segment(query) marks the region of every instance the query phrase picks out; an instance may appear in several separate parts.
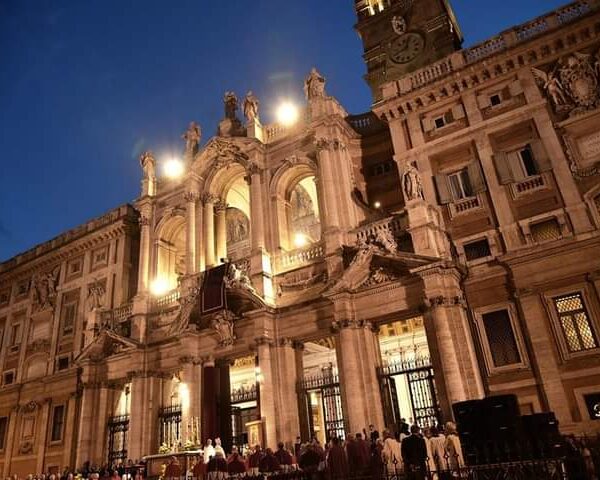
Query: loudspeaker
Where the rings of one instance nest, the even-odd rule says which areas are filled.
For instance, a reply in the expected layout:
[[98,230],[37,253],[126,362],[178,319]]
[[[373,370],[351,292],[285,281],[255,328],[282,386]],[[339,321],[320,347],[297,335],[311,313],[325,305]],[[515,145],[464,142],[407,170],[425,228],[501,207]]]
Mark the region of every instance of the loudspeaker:
[[494,430],[499,429],[506,429],[517,425],[520,417],[519,407],[517,397],[516,395],[499,395],[485,398],[483,401],[486,418],[489,428]]
[[562,440],[560,434],[558,422],[553,411],[546,413],[541,413],[523,416],[522,419],[525,440],[532,458],[544,458],[553,456],[560,453],[562,446]]

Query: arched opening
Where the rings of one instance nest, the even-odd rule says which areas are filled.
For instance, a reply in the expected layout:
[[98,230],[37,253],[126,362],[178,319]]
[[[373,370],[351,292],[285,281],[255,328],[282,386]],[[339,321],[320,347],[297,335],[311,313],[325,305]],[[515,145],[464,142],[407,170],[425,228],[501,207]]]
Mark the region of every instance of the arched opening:
[[225,201],[227,205],[226,215],[227,237],[227,257],[231,260],[236,260],[249,256],[251,247],[250,242],[250,194],[248,184],[242,176],[238,176],[229,187],[225,196]]
[[307,162],[299,163],[291,167],[285,166],[274,177],[274,186],[276,197],[277,223],[280,248],[288,251],[306,247],[321,240],[320,207],[314,166]]
[[185,274],[185,257],[186,253],[185,232],[185,220],[183,216],[174,216],[166,220],[159,228],[156,241],[156,266],[155,277],[152,283],[152,289],[159,293],[165,293],[177,287],[179,276]]

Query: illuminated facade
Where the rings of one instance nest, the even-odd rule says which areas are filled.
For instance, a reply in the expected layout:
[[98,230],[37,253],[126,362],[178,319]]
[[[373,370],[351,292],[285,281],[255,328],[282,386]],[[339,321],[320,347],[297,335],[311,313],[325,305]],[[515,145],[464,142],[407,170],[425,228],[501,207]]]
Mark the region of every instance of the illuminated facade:
[[371,423],[379,429],[405,418],[426,425],[452,417],[451,403],[492,394],[517,393],[522,413],[554,411],[565,432],[589,433],[600,430],[591,405],[600,397],[600,139],[597,126],[600,121],[600,17],[597,0],[580,0],[470,48],[460,50],[461,35],[447,1],[428,0],[432,8],[413,9],[411,0],[355,1],[374,105],[366,115],[350,115],[326,90],[325,79],[314,69],[305,81],[306,102],[294,124],[261,125],[255,96],[249,94],[242,104],[244,121],[238,119],[238,98],[227,92],[219,134],[202,144],[200,127],[192,122],[184,135],[183,169],[174,164],[162,173],[150,152],[141,155],[142,191],[134,206],[120,207],[0,265],[0,306],[2,385],[0,393],[0,461],[4,475],[131,459],[220,436],[226,446],[247,440],[273,446],[276,442],[360,431]]

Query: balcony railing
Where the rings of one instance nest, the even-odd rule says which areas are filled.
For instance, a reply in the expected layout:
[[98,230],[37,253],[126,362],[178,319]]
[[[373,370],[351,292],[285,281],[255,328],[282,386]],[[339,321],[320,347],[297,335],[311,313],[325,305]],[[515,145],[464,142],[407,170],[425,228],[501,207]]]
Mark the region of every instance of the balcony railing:
[[231,404],[245,402],[256,401],[258,397],[257,392],[256,384],[253,384],[248,387],[243,386],[239,388],[231,390]]
[[401,236],[406,229],[407,225],[407,217],[403,214],[400,214],[373,222],[363,226],[355,230],[355,236],[354,240],[358,245],[371,243],[379,237],[381,237],[382,233],[386,234],[391,233],[392,237],[396,239]]
[[178,306],[181,293],[179,289],[175,289],[162,296],[154,298],[151,303],[151,312],[159,312],[169,310],[174,308]]
[[515,199],[528,194],[547,188],[547,180],[543,174],[530,177],[518,182],[511,184],[511,188],[513,196]]
[[282,253],[275,257],[275,267],[278,272],[284,270],[295,268],[318,261],[324,256],[324,248],[323,244],[319,243],[304,248]]

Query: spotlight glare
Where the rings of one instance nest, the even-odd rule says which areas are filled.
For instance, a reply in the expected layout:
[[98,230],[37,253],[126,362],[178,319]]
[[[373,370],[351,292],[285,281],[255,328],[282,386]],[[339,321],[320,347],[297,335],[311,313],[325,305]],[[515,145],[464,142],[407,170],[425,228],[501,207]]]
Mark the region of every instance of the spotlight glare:
[[288,127],[296,123],[298,119],[299,115],[298,109],[292,102],[286,101],[281,104],[278,108],[276,114],[278,122],[284,126]]
[[381,208],[381,202],[377,201],[374,203],[374,207],[377,209]]
[[157,277],[151,282],[150,287],[150,291],[152,295],[157,296],[161,296],[166,294],[169,290],[169,283],[165,277]]
[[308,245],[308,238],[305,234],[301,233],[296,233],[294,236],[294,246],[297,248],[302,248]]
[[184,167],[182,162],[179,159],[173,158],[166,161],[164,165],[164,173],[168,178],[172,179],[176,179],[182,176],[184,172]]

